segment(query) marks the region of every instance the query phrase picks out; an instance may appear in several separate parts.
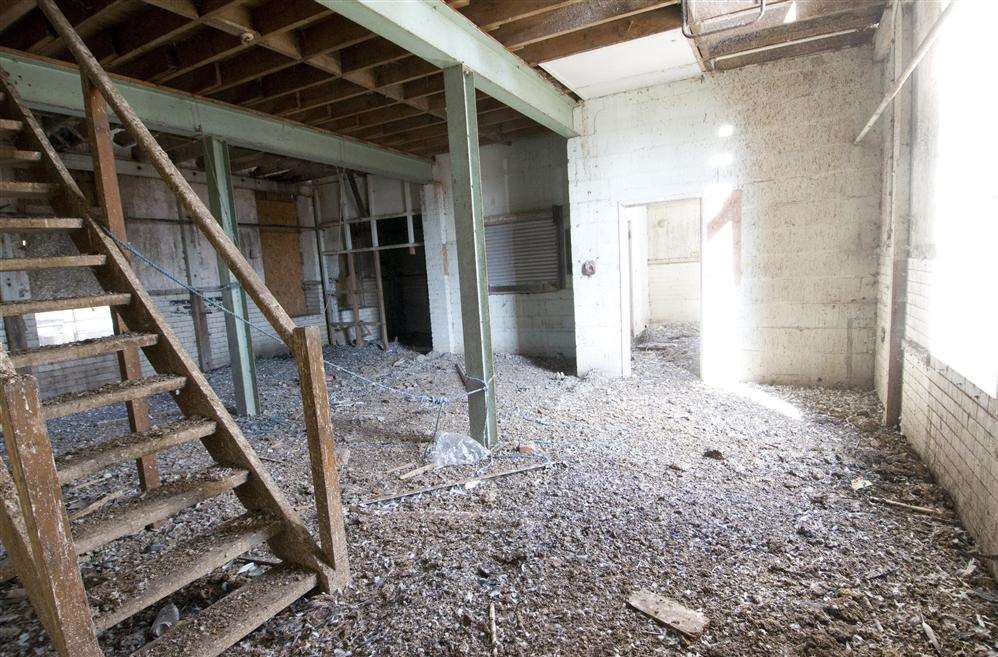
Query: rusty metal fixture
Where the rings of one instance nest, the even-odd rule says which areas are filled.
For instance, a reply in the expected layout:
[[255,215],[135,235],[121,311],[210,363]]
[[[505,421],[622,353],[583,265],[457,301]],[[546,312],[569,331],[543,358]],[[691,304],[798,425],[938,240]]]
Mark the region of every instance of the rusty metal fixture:
[[743,23],[723,27],[703,32],[694,33],[691,25],[688,21],[688,5],[691,0],[681,0],[682,30],[682,34],[688,39],[700,38],[706,36],[713,35],[749,26],[759,21],[765,13],[767,5],[767,0],[760,0],[758,13],[754,15],[751,19]]

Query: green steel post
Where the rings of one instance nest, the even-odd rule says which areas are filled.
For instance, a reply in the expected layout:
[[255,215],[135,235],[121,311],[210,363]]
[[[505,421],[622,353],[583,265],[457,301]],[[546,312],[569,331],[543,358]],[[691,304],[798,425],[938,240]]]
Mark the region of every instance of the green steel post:
[[[225,317],[226,329],[237,411],[239,415],[254,416],[258,414],[259,401],[251,335],[249,327],[243,320],[248,319],[248,307],[245,293],[222,260],[218,258],[219,285],[222,289],[223,305],[228,312]],[[215,137],[205,136],[203,150],[208,182],[209,199],[212,213],[230,239],[238,246],[237,220],[232,185],[228,149],[228,145]]]
[[485,386],[485,390],[471,395],[469,401],[471,436],[491,449],[498,442],[493,374],[493,365],[482,195],[474,74],[461,65],[444,69],[445,95],[452,176],[452,187],[466,368],[473,388]]

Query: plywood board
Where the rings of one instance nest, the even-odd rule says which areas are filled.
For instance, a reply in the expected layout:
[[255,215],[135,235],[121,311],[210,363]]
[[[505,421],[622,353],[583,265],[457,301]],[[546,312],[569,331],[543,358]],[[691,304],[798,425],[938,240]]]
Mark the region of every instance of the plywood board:
[[[291,317],[307,315],[307,309],[303,284],[304,280],[300,238],[300,232],[288,228],[298,228],[297,206],[293,201],[270,198],[266,194],[258,193],[256,197],[257,214],[260,225],[260,242],[266,285]],[[284,227],[267,229],[267,226]]]

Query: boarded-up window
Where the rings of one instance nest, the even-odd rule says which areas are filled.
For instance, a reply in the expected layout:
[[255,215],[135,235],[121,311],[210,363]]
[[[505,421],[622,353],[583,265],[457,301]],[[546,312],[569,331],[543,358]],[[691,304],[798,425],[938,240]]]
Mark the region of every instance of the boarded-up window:
[[485,236],[489,287],[491,293],[514,292],[540,292],[557,290],[564,287],[565,273],[560,208],[556,206],[541,210],[486,218]]
[[303,285],[304,281],[300,237],[296,204],[292,201],[276,199],[265,194],[257,194],[256,202],[260,231],[261,252],[264,268],[266,285],[291,317],[306,315],[307,310]]

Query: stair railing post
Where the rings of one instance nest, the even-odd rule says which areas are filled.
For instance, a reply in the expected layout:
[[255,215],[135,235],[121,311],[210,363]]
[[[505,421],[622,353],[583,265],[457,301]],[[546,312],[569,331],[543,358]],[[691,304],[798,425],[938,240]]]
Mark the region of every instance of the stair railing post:
[[[81,75],[88,136],[93,161],[95,186],[99,204],[103,210],[105,225],[116,238],[123,241],[127,240],[124,215],[116,169],[106,103],[98,88],[94,86],[86,75]],[[143,397],[125,403],[131,432],[147,432],[151,427],[148,401]],[[160,478],[154,453],[136,460],[141,491],[148,491],[159,486]],[[138,349],[132,347],[118,352],[118,361],[122,381],[141,379],[142,375]],[[120,313],[114,311],[114,333],[120,335],[129,331]],[[125,253],[125,257],[130,261],[129,254]]]
[[345,586],[350,580],[345,532],[332,425],[321,343],[321,334],[317,325],[294,328],[292,340],[292,350],[299,368],[299,377],[318,520],[320,545],[324,556],[335,571],[336,586]]
[[0,353],[0,411],[5,443],[25,534],[28,540],[34,567],[31,584],[36,595],[42,599],[44,623],[59,654],[65,657],[102,657],[82,579],[52,451],[44,420],[35,377],[16,374],[8,357]]

